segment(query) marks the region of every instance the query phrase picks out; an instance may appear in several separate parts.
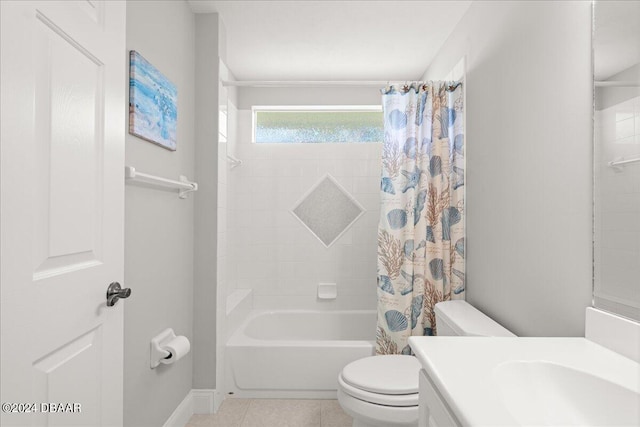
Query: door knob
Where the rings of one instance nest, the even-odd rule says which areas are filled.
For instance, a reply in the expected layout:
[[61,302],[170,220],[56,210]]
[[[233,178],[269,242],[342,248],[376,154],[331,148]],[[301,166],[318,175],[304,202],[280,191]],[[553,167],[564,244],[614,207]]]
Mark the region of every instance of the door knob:
[[131,294],[131,288],[121,288],[121,285],[117,282],[112,282],[109,286],[107,290],[107,306],[114,306],[117,301],[122,298],[124,299],[129,297]]

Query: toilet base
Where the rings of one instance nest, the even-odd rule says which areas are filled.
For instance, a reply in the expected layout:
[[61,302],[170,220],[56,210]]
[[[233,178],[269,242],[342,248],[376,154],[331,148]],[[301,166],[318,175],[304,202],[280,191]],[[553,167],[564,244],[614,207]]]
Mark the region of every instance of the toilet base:
[[418,406],[402,407],[394,407],[375,404],[358,399],[346,393],[342,389],[337,389],[338,400],[344,411],[351,416],[354,420],[352,427],[418,427]]

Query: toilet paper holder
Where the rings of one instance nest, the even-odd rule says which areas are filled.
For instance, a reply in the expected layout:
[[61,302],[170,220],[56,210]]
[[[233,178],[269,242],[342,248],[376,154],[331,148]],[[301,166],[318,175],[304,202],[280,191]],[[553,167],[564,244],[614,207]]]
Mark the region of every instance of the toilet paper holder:
[[150,361],[150,367],[153,369],[160,365],[163,361],[171,358],[172,356],[171,352],[164,348],[165,345],[171,341],[176,338],[176,334],[174,333],[173,329],[169,328],[163,331],[151,340]]

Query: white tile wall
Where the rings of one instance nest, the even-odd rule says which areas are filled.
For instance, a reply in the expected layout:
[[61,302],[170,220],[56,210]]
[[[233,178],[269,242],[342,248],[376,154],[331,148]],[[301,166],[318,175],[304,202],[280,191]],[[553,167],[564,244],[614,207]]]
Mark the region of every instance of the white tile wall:
[[[255,144],[251,142],[252,115],[250,110],[237,110],[238,135],[234,140],[234,155],[244,161],[241,166],[226,172],[228,205],[227,230],[227,287],[230,292],[238,288],[252,288],[255,308],[375,309],[376,301],[376,274],[377,228],[379,213],[379,187],[381,144]],[[366,210],[365,214],[329,248],[325,248],[290,212],[294,205],[325,173],[330,173]],[[318,282],[337,282],[339,298],[335,301],[318,301],[315,296]]]
[[607,166],[607,161],[640,157],[640,96],[595,113],[596,115],[596,169],[596,230],[595,297],[611,301],[640,309],[640,163],[630,164],[618,170]]

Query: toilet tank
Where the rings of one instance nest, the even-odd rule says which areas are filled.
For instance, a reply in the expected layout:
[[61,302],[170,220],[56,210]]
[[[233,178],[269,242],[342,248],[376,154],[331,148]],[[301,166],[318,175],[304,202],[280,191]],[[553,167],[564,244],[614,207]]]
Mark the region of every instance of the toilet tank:
[[517,336],[481,312],[465,301],[461,300],[454,300],[452,301],[446,301],[436,304],[434,309],[436,317],[437,336],[464,336],[513,337]]

